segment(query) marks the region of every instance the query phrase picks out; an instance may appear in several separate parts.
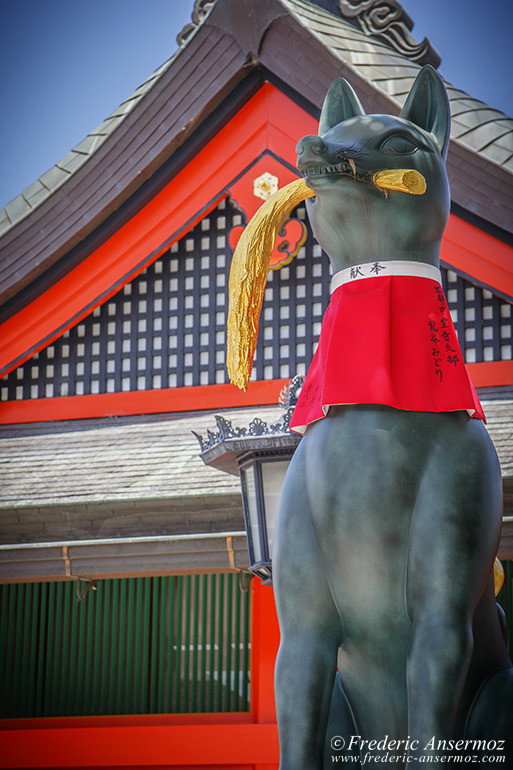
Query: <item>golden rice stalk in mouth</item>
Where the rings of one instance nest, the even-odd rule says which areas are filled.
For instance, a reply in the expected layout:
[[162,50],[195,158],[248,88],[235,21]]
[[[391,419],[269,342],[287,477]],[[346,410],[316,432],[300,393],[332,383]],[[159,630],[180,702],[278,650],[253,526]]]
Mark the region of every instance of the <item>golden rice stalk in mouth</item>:
[[271,255],[278,232],[284,221],[299,202],[316,195],[306,184],[304,179],[298,179],[279,190],[261,206],[245,228],[238,242],[232,261],[229,282],[229,304],[227,330],[227,349],[226,360],[230,381],[243,390],[247,390],[258,334],[259,320]]
[[427,188],[426,181],[422,174],[415,170],[399,169],[385,169],[374,174],[373,181],[379,188],[387,190],[392,190],[404,192],[416,195],[420,195],[424,194]]

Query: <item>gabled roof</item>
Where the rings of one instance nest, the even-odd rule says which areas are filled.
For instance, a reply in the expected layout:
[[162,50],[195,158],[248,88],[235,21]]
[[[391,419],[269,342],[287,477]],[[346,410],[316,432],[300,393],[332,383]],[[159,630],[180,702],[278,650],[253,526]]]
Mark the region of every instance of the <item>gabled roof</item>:
[[[105,239],[115,226],[109,219],[115,213],[125,219],[139,209],[154,192],[180,170],[213,128],[213,121],[226,119],[221,115],[213,116],[223,103],[226,113],[234,111],[261,78],[277,76],[312,112],[318,110],[331,80],[341,74],[351,79],[368,112],[398,111],[418,70],[418,66],[381,43],[366,36],[346,21],[304,0],[219,0],[186,43],[99,127],[46,174],[0,212],[0,293],[1,304],[49,269],[54,269],[63,256],[79,262]],[[513,234],[513,120],[450,86],[449,95],[454,117],[448,165],[455,203],[502,230]]]

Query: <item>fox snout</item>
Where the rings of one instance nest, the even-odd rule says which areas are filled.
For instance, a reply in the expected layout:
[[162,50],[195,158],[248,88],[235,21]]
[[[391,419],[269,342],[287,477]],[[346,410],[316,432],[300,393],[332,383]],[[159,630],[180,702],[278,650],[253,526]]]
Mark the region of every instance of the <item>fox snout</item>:
[[298,158],[297,163],[298,169],[304,174],[315,169],[325,169],[333,173],[356,173],[356,165],[352,158],[357,158],[359,154],[359,148],[355,147],[355,143],[348,147],[326,141],[321,136],[307,135],[298,142],[296,149]]
[[357,176],[362,180],[367,178],[368,174],[362,170],[358,170],[356,163],[351,156],[357,157],[358,153],[354,151],[354,144],[350,148],[329,142],[319,136],[307,135],[300,140],[296,148],[298,157],[297,166],[303,175],[311,179],[318,176],[337,176],[350,175],[354,180]]
[[298,158],[298,166],[301,170],[305,169],[310,165],[318,165],[321,161],[325,162],[329,162],[329,146],[321,137],[313,135],[307,135],[300,140],[297,145],[296,150]]

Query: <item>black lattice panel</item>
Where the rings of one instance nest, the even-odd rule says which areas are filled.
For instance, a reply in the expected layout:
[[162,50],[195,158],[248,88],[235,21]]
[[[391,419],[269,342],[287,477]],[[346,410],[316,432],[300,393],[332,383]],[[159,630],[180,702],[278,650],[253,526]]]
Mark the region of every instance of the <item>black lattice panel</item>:
[[512,305],[486,290],[476,286],[450,270],[442,270],[444,289],[466,363],[512,360],[513,341],[512,330]]
[[[2,380],[1,400],[83,395],[213,384],[227,382],[225,356],[228,277],[232,253],[227,236],[233,226],[241,223],[242,215],[225,199],[217,208],[166,254],[82,322],[64,334],[60,339]],[[270,274],[264,302],[253,379],[291,378],[297,372],[304,373],[312,357],[329,291],[329,269],[327,260],[311,235],[292,264]],[[305,217],[302,207],[297,215]]]
[[[231,227],[242,222],[242,215],[225,199],[219,206],[161,258],[78,325],[2,380],[0,391],[1,401],[148,390],[227,382],[225,354],[228,277],[232,253],[227,240]],[[279,379],[305,373],[314,353],[324,311],[329,301],[329,263],[309,230],[308,239],[291,264],[269,274],[260,323],[260,331],[252,379]],[[470,283],[451,271],[444,271],[443,276],[450,309],[467,362],[507,360],[512,359],[512,331],[511,304]],[[300,206],[294,215],[305,220],[304,206]]]
[[[330,266],[327,258],[309,230],[307,240],[297,256],[288,266],[269,272],[260,322],[260,330],[252,378],[258,380],[267,379],[290,378],[297,374],[305,374],[313,356],[320,331],[322,318],[329,301]],[[295,213],[296,217],[304,220],[306,216],[305,207],[299,207]]]

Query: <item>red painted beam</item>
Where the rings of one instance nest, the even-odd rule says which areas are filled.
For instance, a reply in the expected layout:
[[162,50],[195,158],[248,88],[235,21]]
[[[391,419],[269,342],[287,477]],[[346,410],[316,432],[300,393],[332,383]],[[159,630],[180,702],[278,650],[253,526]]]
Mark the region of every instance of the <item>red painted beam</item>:
[[513,247],[497,239],[473,225],[451,214],[443,237],[440,257],[442,262],[452,267],[457,271],[472,277],[477,281],[508,296],[513,298]]
[[276,767],[279,760],[278,738],[276,724],[221,724],[108,727],[0,730],[0,768],[77,768],[157,767],[175,768],[202,765],[208,767],[228,768],[243,764],[255,765],[266,764]]
[[467,364],[467,368],[474,387],[495,387],[513,384],[513,361],[499,361],[497,362],[487,362]]
[[[189,387],[68,397],[62,397],[4,402],[0,405],[0,425],[49,421],[98,418],[105,417],[207,410],[220,410],[231,408],[277,404],[280,392],[287,383],[287,379],[250,382],[246,393],[230,384]],[[468,371],[475,387],[495,387],[513,384],[513,361],[502,361],[467,364]]]
[[289,379],[250,382],[246,393],[232,384],[224,384],[145,391],[139,391],[68,397],[59,397],[5,402],[0,405],[0,425],[47,421],[84,419],[116,416],[181,412],[207,410],[219,410],[231,408],[266,405],[277,405],[280,393]]
[[274,592],[270,586],[264,586],[258,578],[252,581],[253,588],[252,605],[253,618],[252,629],[252,666],[251,670],[252,702],[252,713],[254,721],[260,723],[276,723],[276,716],[274,692],[274,668],[280,640],[280,634],[274,599]]

